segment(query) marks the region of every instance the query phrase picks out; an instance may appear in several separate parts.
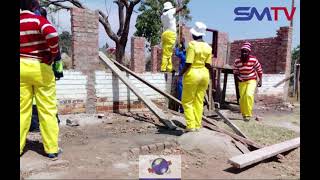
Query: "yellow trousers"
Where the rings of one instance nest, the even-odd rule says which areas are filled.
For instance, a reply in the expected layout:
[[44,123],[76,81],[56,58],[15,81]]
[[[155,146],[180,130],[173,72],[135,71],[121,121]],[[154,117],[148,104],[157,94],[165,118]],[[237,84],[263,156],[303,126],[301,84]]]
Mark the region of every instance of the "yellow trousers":
[[188,129],[201,128],[202,124],[203,106],[204,97],[209,83],[209,72],[207,68],[206,67],[198,68],[193,68],[191,67],[185,74],[183,80],[182,103],[183,108],[187,126]]
[[250,81],[239,82],[240,103],[240,110],[242,114],[243,117],[251,117],[252,115],[252,111],[254,103],[254,95],[257,84],[256,80],[248,80]]
[[162,38],[162,58],[161,67],[161,71],[165,71],[170,72],[173,70],[172,61],[173,50],[176,39],[176,32],[175,32],[168,30],[162,33],[162,35],[161,40]]
[[42,137],[45,152],[49,154],[50,153],[58,153],[58,139],[59,129],[56,117],[57,112],[56,97],[56,89],[55,78],[51,66],[45,64],[33,59],[23,58],[20,57],[20,156],[22,153],[25,145],[31,122],[32,108],[32,104],[33,96],[35,96],[35,100],[36,102],[39,115],[40,130]]

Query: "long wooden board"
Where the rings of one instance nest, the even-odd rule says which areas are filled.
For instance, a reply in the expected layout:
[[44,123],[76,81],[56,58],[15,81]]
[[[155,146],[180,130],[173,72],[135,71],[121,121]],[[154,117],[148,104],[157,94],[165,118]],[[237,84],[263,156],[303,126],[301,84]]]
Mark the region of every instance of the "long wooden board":
[[127,72],[145,84],[156,91],[162,95],[171,99],[180,105],[181,105],[181,101],[176,98],[173,96],[161,90],[155,86],[153,85],[149,82],[145,80],[139,76],[134,72],[118,62],[112,59],[110,59],[111,61],[119,67]]
[[152,112],[159,118],[160,122],[161,122],[170,129],[176,129],[176,127],[169,119],[167,115],[163,113],[161,109],[160,109],[148,98],[137,88],[133,85],[123,72],[115,65],[109,59],[104,53],[100,52],[99,51],[99,56],[102,61],[116,74],[119,78],[136,96],[142,100],[151,111]]
[[238,127],[234,124],[226,117],[222,114],[221,113],[219,110],[216,110],[216,112],[223,120],[224,118],[224,122],[230,127],[239,135],[245,138],[247,138],[247,136],[242,132],[241,131]]
[[237,168],[242,168],[261,161],[267,159],[276,155],[298,147],[300,146],[300,137],[293,139],[280,143],[265,147],[248,153],[230,158],[228,161],[232,165]]

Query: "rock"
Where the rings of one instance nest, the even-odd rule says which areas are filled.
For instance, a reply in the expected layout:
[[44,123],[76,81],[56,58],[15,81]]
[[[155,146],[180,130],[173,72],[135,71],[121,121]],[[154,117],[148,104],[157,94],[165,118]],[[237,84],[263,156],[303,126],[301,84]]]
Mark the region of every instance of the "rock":
[[129,123],[135,122],[135,119],[132,117],[128,117],[126,121],[127,122],[131,122]]
[[106,115],[102,114],[98,114],[97,117],[100,119],[104,117]]
[[256,116],[255,120],[258,121],[262,121],[262,117],[258,116]]
[[74,126],[79,126],[79,124],[78,120],[74,120],[68,119],[66,121],[66,125],[73,127]]

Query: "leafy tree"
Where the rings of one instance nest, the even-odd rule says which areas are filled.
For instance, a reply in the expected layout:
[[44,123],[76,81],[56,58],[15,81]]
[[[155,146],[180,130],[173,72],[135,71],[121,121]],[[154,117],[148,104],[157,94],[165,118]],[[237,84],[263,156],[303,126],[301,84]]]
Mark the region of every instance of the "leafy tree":
[[72,38],[71,34],[67,31],[63,31],[60,35],[59,33],[59,45],[61,49],[61,53],[65,53],[69,55],[70,57],[71,53],[71,44]]
[[[104,13],[103,11],[99,10],[98,9],[99,17],[99,22],[101,23],[105,30],[108,36],[115,42],[116,46],[116,60],[122,64],[125,58],[125,48],[127,43],[130,25],[130,22],[132,14],[134,10],[134,7],[142,0],[115,0],[113,1],[118,7],[119,28],[117,32],[114,32],[111,27],[111,25],[109,21],[109,16]],[[54,10],[64,9],[69,10],[73,7],[81,8],[84,9],[88,9],[78,0],[41,0],[40,5],[41,4],[46,7],[52,7],[49,5],[53,5]],[[63,3],[69,3],[73,6],[68,6]]]
[[[134,34],[136,36],[145,37],[149,44],[152,46],[159,44],[161,39],[162,27],[160,16],[161,12],[163,8],[163,2],[164,4],[167,0],[146,0],[141,2],[139,9],[138,9],[141,13],[137,18],[136,24],[135,26],[137,30]],[[181,13],[181,22],[184,23],[191,20],[190,11],[187,7],[186,9],[182,10]],[[191,1],[189,0],[185,0],[178,5],[175,0],[169,0],[176,8],[181,6],[186,5]],[[179,22],[179,16],[175,16],[177,17],[177,22]]]

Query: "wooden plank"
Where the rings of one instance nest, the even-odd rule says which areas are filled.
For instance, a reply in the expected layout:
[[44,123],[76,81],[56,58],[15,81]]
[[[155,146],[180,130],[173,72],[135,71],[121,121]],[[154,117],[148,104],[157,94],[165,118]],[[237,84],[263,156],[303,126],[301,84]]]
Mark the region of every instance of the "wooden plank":
[[242,144],[242,143],[235,140],[232,140],[232,143],[236,144],[235,145],[243,154],[251,152],[247,149],[247,147],[244,147],[246,146]]
[[161,122],[170,129],[176,129],[176,127],[160,109],[148,98],[137,88],[133,85],[123,72],[113,64],[105,54],[101,52],[99,52],[99,56],[102,61],[113,71],[132,92],[145,103],[148,108],[159,118],[160,122]]
[[161,90],[147,81],[142,78],[134,72],[129,69],[123,65],[116,61],[112,59],[108,59],[111,61],[123,70],[127,72],[145,84],[159,93],[164,96],[168,98],[169,98],[174,101],[180,105],[181,105],[181,101],[176,98],[170,94],[167,93]]
[[273,86],[275,88],[287,81],[291,79],[293,76],[294,78],[294,73],[292,73],[292,75],[291,73],[289,77],[287,77],[279,82]]
[[216,113],[222,118],[223,118],[225,123],[230,127],[239,135],[245,138],[247,138],[247,136],[243,133],[241,131],[238,127],[234,124],[226,117],[218,110],[216,110]]
[[237,104],[239,105],[240,104],[239,101],[240,97],[239,86],[239,81],[237,77],[238,76],[234,74],[234,81],[236,92]]
[[227,161],[232,165],[237,168],[242,168],[261,161],[267,159],[276,155],[298,147],[300,146],[300,137],[293,139],[280,143],[265,147],[258,150],[252,151],[252,152],[237,156],[231,158]]
[[224,104],[225,103],[226,91],[227,87],[228,73],[225,72],[224,75],[223,89],[222,92],[221,103]]

